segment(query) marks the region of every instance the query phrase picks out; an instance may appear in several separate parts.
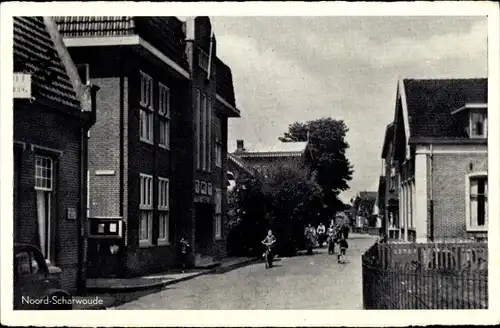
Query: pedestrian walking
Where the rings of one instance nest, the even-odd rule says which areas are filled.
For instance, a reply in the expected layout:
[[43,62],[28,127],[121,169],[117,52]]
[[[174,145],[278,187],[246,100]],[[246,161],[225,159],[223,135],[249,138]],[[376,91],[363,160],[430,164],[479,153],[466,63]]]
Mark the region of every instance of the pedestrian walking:
[[183,237],[180,241],[180,254],[180,258],[181,270],[183,274],[187,268],[188,257],[191,246],[190,245],[186,238]]
[[323,244],[325,240],[326,227],[324,226],[322,222],[318,225],[316,232],[317,230],[318,237],[318,241],[320,249],[322,246],[323,248]]

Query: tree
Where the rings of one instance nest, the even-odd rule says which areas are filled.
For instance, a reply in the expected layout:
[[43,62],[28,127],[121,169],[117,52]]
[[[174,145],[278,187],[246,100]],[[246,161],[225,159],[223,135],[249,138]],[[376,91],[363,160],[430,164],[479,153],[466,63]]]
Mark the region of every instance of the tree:
[[316,223],[314,219],[322,205],[323,198],[321,188],[314,180],[310,179],[307,167],[297,162],[281,162],[278,164],[270,165],[256,172],[255,176],[246,180],[245,184],[238,184],[230,195],[231,199],[229,203],[232,208],[233,217],[229,220],[232,226],[229,244],[232,249],[242,252],[250,249],[261,250],[260,242],[264,237],[267,229],[273,229],[278,239],[277,245],[279,254],[285,255],[294,253],[296,249],[302,242],[304,227],[307,223]]
[[346,134],[349,130],[343,120],[335,120],[331,118],[322,118],[313,121],[301,122],[296,122],[290,125],[288,131],[279,139],[284,142],[303,141],[308,141],[308,145],[306,161],[309,166],[311,174],[315,176],[320,186],[322,187],[325,198],[325,204],[332,209],[338,209],[343,205],[337,197],[341,191],[349,189],[348,181],[352,180],[353,169],[352,165],[346,156],[346,150],[350,147],[345,140]]

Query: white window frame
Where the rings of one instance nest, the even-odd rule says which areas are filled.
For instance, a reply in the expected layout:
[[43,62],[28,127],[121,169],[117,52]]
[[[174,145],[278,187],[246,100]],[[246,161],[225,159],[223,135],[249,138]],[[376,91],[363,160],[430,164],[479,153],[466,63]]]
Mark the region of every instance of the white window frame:
[[222,239],[222,189],[220,188],[215,188],[215,205],[214,226],[214,236],[216,240]]
[[[487,112],[485,111],[471,111],[469,114],[469,125],[470,137],[473,138],[479,138],[479,139],[483,138],[487,138],[488,133],[487,116]],[[473,134],[473,119],[472,119],[474,115],[481,115],[484,117],[483,124],[483,134],[479,135],[477,134]]]
[[[51,157],[37,154],[35,157],[35,190],[53,191],[54,161]],[[38,165],[38,159],[47,161],[51,164],[48,166]],[[38,175],[38,168],[43,174],[43,170],[50,170],[50,176],[44,175]],[[38,184],[38,181],[46,181],[50,182],[50,186],[47,186],[47,184]]]
[[[140,127],[139,126],[140,132],[140,140],[149,144],[153,144],[154,136],[154,92],[153,90],[154,82],[151,76],[141,71],[140,72],[140,117],[139,121]],[[148,132],[145,136],[141,131],[143,127],[143,116],[147,119],[146,125],[148,126]]]
[[157,245],[170,245],[170,240],[169,235],[170,231],[169,227],[170,221],[170,213],[169,209],[170,199],[170,186],[168,178],[158,177],[158,212],[159,210],[158,219],[158,228],[160,232],[162,228],[162,219],[166,218],[166,221],[163,226],[164,230],[162,231],[164,235],[163,239],[158,233]]
[[[170,134],[171,129],[170,118],[170,112],[171,98],[170,89],[162,83],[158,83],[158,113],[160,121],[160,133],[159,146],[166,149],[170,149]],[[165,137],[165,140],[161,140],[161,133],[164,133]]]
[[487,189],[488,183],[488,175],[486,171],[477,172],[471,173],[466,175],[465,180],[465,197],[466,211],[465,215],[466,223],[466,230],[470,232],[484,232],[488,231],[489,218],[488,203],[488,191],[486,190],[485,213],[485,222],[484,226],[480,226],[472,224],[471,221],[471,180],[482,178],[486,178],[486,187]]
[[[162,210],[164,211],[159,211],[158,222],[159,222],[158,227],[159,231],[164,233],[164,238],[160,237],[160,233],[158,234],[158,238],[157,241],[158,245],[170,245],[170,212],[168,211]],[[163,226],[163,231],[162,230],[162,220],[166,220]]]
[[[152,227],[153,223],[153,176],[151,175],[140,173],[140,197],[139,208],[140,212],[139,219],[139,247],[147,247],[152,246],[153,237],[152,236],[153,231]],[[148,239],[141,238],[141,227],[144,213],[147,217]]]
[[[209,57],[209,56],[205,51],[200,48],[198,48],[198,65],[204,72],[208,73]],[[204,66],[204,62],[203,59],[205,59],[206,57],[206,66]]]
[[[52,232],[51,234],[52,226],[51,222],[52,216],[52,193],[54,189],[54,159],[48,156],[37,154],[35,156],[35,189],[37,193],[37,202],[41,192],[43,193],[43,197],[46,202],[45,212],[46,216],[44,221],[45,239],[43,242],[44,245],[39,245],[44,256],[47,262],[53,261],[52,252]],[[46,160],[50,165],[47,166],[43,165],[39,165],[39,160]],[[50,175],[43,174],[44,170],[50,170]],[[40,229],[40,217],[36,217]],[[50,182],[50,187],[48,183],[38,183],[43,181]],[[37,204],[37,206],[37,216],[39,209]]]

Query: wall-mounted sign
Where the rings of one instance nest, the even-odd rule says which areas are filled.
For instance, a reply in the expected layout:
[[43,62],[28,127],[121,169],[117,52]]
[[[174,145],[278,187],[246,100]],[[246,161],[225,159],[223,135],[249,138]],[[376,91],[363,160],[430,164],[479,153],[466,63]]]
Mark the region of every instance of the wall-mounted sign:
[[200,191],[199,181],[197,179],[195,182],[195,193],[199,193]]
[[208,195],[212,195],[212,184],[210,183],[208,183],[207,190]]
[[201,182],[200,193],[203,195],[207,194],[207,186],[206,182],[203,181]]
[[89,218],[89,238],[114,239],[121,239],[123,235],[123,222],[121,218],[93,218]]
[[76,220],[77,218],[77,212],[76,208],[70,207],[71,208],[67,208],[67,214],[66,216],[68,220]]
[[32,97],[31,86],[31,74],[19,73],[14,73],[13,76],[13,97],[19,99],[28,99]]

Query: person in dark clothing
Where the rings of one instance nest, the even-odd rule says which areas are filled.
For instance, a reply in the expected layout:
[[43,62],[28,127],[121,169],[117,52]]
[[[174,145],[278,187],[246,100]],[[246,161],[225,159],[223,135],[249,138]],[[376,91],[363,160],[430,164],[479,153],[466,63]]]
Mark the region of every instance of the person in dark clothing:
[[186,238],[182,238],[180,242],[180,259],[181,269],[183,273],[184,273],[187,267],[188,256],[190,248],[191,247],[189,243]]
[[349,234],[349,227],[346,223],[342,228],[342,234],[344,239],[347,239]]
[[339,241],[340,253],[339,251],[338,258],[338,263],[345,263],[345,260],[346,252],[348,248],[348,244],[346,239],[345,238],[341,238]]

